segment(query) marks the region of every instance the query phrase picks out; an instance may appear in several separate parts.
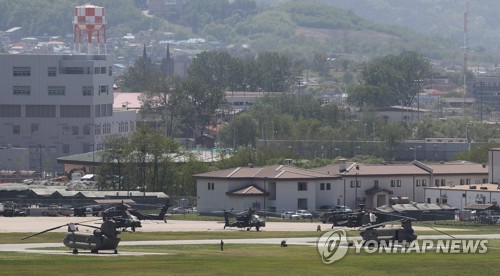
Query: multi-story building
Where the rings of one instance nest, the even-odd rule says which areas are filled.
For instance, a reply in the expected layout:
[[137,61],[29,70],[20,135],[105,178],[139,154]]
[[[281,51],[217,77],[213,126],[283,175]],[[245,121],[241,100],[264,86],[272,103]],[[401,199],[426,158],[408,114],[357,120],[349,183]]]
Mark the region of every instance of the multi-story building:
[[106,136],[117,134],[126,134],[135,130],[136,115],[135,111],[123,110],[113,110],[113,85],[112,58],[108,55],[0,55],[0,84],[0,145],[8,145],[28,148],[30,153],[29,169],[51,172],[62,172],[62,166],[55,161],[58,157],[98,150],[103,148],[103,141]]
[[[468,84],[468,94],[474,98],[477,104],[477,109],[476,113],[479,114],[478,117],[483,120],[487,119],[486,114],[489,111],[498,112],[500,109],[500,76],[479,76],[471,80]],[[495,116],[491,116],[494,118],[496,119]]]

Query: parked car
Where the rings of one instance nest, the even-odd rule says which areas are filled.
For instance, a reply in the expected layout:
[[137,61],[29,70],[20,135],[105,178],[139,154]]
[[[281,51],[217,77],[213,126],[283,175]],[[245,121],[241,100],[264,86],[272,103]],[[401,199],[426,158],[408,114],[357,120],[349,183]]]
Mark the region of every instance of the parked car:
[[191,213],[195,213],[197,212],[197,208],[195,207],[175,207],[177,208],[173,208],[171,211],[172,214],[182,214]]
[[342,205],[338,205],[333,208],[334,213],[335,212],[341,212],[343,213],[348,212],[352,212],[352,208],[351,210],[349,207]]
[[281,213],[281,218],[286,219],[300,219],[300,216],[293,211],[285,211],[282,215]]
[[312,219],[313,215],[309,212],[306,210],[297,210],[296,213],[301,219]]

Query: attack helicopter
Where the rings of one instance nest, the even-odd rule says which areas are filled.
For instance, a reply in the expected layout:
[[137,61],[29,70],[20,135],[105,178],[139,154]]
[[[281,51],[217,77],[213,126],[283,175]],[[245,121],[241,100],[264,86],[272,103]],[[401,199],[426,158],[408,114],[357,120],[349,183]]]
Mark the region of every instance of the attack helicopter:
[[224,215],[225,223],[224,228],[229,227],[246,228],[248,232],[253,226],[258,232],[261,227],[265,227],[265,221],[250,208],[246,211],[235,214],[236,220],[235,222],[230,222],[229,217],[233,215],[232,212],[233,208],[229,211],[224,210]]
[[[82,223],[70,223],[51,228],[34,234],[23,238],[20,240],[25,240],[38,235],[61,228],[67,226],[68,230],[63,240],[63,244],[71,249],[73,254],[77,254],[79,249],[86,250],[90,250],[91,253],[97,253],[101,250],[114,250],[114,254],[118,254],[117,247],[121,239],[117,236],[121,233],[117,229],[115,222],[110,220],[104,220],[100,227],[90,225]],[[96,229],[91,233],[80,233],[78,226],[82,226]]]
[[127,208],[125,203],[120,206],[116,207],[112,207],[105,209],[102,213],[103,221],[113,221],[116,223],[116,227],[124,231],[129,227],[134,233],[136,229],[142,227],[140,220],[136,216],[131,214]]
[[118,205],[105,209],[102,213],[103,220],[112,220],[116,222],[118,228],[125,230],[128,228],[135,232],[135,229],[142,227],[141,220],[162,220],[167,223],[166,214],[170,205],[168,200],[158,214],[144,214],[138,210],[133,208],[129,205],[122,202]]
[[162,220],[166,223],[167,223],[166,214],[168,210],[168,208],[172,206],[169,202],[168,200],[163,207],[161,209],[159,214],[144,214],[139,211],[135,209],[129,209],[129,211],[132,215],[136,216],[139,220]]

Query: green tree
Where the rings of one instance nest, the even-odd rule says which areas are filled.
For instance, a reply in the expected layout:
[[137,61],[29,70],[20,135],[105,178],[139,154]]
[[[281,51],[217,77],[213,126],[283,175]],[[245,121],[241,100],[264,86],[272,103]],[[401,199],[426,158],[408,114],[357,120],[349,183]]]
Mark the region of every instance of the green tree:
[[489,149],[498,147],[499,145],[495,143],[487,143],[475,148],[470,149],[470,150],[459,153],[453,158],[456,160],[463,160],[478,163],[487,164],[488,162],[488,153]]
[[101,165],[98,171],[98,184],[101,190],[130,190],[134,188],[130,186],[130,181],[126,181],[128,162],[128,155],[125,149],[129,141],[127,136],[117,135],[113,135],[111,136],[107,136],[103,142],[105,150],[95,152],[101,161]]
[[152,64],[150,59],[146,57],[139,57],[135,62],[133,66],[127,68],[123,76],[123,82],[124,88],[130,91],[141,92],[149,89],[152,83],[157,84],[159,78],[161,78],[162,74],[156,66]]
[[363,84],[358,85],[351,89],[348,99],[350,103],[360,106],[364,103],[375,106],[382,106],[402,104],[409,107],[413,102],[417,94],[422,91],[423,81],[429,78],[432,73],[432,68],[429,60],[419,53],[413,52],[404,52],[399,55],[388,55],[382,58],[377,59],[367,66],[362,72]]

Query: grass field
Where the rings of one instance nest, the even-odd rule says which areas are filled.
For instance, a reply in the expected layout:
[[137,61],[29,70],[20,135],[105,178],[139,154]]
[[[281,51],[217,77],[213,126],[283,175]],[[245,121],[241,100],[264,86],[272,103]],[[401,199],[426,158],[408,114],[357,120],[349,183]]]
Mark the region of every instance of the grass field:
[[[489,240],[488,245],[488,252],[484,254],[440,254],[429,251],[423,254],[415,253],[376,253],[372,254],[362,253],[357,254],[352,250],[341,260],[329,265],[324,264],[315,246],[298,246],[290,245],[284,249],[277,245],[243,245],[226,243],[223,252],[217,242],[212,245],[132,246],[119,246],[119,252],[134,251],[169,253],[165,255],[132,256],[118,255],[105,256],[79,255],[53,255],[0,252],[0,275],[162,275],[169,274],[210,275],[345,275],[500,275],[500,240]],[[149,240],[220,239],[222,234],[225,240],[236,238],[278,238],[320,236],[316,232],[262,232],[228,231],[226,232],[172,232],[150,233],[122,233],[122,240]],[[48,233],[29,240],[31,242],[58,242],[63,238],[64,233]],[[0,243],[20,243],[19,238],[27,235],[27,233],[1,233]],[[492,233],[499,228],[485,227],[480,229],[470,226],[468,233]],[[69,253],[69,248],[58,248]],[[424,235],[423,231],[417,234]]]
[[134,250],[132,251],[165,252],[169,255],[141,256],[97,256],[51,255],[8,253],[0,253],[1,275],[134,275],[138,274],[151,275],[179,274],[200,275],[315,275],[325,274],[348,275],[403,275],[500,275],[499,256],[499,242],[492,242],[487,254],[440,254],[432,253],[418,254],[414,253],[396,254],[355,254],[352,250],[341,260],[330,265],[323,264],[314,246],[291,246],[284,248],[272,245],[226,245],[223,252],[215,245],[162,246],[142,247],[120,247],[121,251]]

